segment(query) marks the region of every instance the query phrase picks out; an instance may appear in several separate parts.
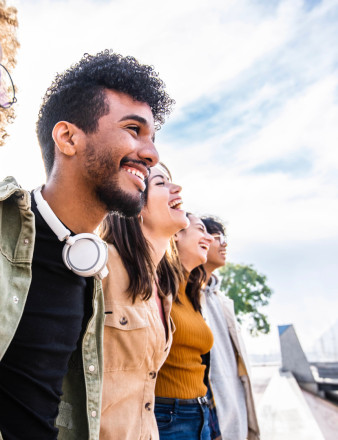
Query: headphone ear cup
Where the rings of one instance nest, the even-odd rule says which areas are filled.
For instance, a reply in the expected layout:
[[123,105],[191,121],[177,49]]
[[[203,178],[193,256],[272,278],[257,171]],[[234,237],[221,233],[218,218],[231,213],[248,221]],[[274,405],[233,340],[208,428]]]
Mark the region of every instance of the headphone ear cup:
[[95,276],[98,280],[103,278],[109,273],[106,265],[108,258],[108,251],[107,244],[101,240],[98,236],[90,233],[83,233],[75,236],[71,236],[71,231],[67,229],[57,217],[43,197],[41,193],[41,186],[33,191],[37,208],[43,218],[48,225],[57,236],[60,241],[66,240],[62,255],[64,263],[68,269],[81,276],[86,277]]
[[72,244],[66,243],[63,249],[63,253],[62,254],[65,265],[71,270],[78,275],[86,277],[95,276],[99,274],[105,267],[108,258],[107,245],[100,238],[93,234],[83,233],[71,237],[72,239]]

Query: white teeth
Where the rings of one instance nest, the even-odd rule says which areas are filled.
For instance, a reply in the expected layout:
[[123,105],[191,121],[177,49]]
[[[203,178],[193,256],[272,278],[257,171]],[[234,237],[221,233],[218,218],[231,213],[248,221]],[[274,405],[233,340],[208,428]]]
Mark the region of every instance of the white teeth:
[[142,172],[141,172],[137,170],[128,168],[127,171],[132,174],[137,176],[143,181],[144,181],[145,177]]
[[174,207],[182,204],[182,200],[181,199],[177,199],[175,200],[170,203],[169,204],[170,208],[174,208]]

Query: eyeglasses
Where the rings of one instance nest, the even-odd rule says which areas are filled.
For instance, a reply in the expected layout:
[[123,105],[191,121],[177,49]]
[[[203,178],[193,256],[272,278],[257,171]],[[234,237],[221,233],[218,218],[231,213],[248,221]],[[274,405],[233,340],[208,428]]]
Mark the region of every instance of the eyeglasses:
[[17,98],[15,96],[15,90],[13,82],[11,77],[7,69],[0,63],[0,107],[6,109],[10,108],[13,104],[17,102]]
[[227,236],[223,234],[212,234],[214,238],[214,239],[218,241],[220,245],[224,245],[227,244]]

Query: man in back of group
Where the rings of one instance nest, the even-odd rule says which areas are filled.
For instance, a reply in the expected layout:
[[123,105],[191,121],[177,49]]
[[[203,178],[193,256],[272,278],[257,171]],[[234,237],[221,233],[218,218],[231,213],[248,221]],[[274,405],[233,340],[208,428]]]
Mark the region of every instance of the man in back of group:
[[[102,381],[102,334],[104,315],[101,283],[106,259],[106,246],[93,233],[108,212],[117,211],[128,216],[137,214],[143,206],[143,193],[149,168],[158,162],[158,155],[154,145],[155,127],[163,123],[165,115],[170,113],[173,102],[164,90],[164,85],[152,67],[139,64],[134,58],[122,56],[107,50],[94,56],[86,55],[75,65],[56,78],[45,94],[37,123],[37,133],[48,180],[40,191],[26,192],[11,177],[0,183],[0,226],[1,230],[0,253],[0,435],[4,440],[25,439],[55,439],[98,440]],[[86,270],[81,266],[87,258],[98,259]]]
[[225,296],[220,290],[220,283],[214,271],[225,265],[227,244],[224,226],[220,220],[212,217],[201,217],[209,234],[213,235],[214,240],[210,245],[207,261],[203,266],[206,272],[206,285],[201,298],[202,312],[214,335],[214,344],[210,353],[210,382],[216,408],[218,423],[222,439],[231,440],[259,440],[259,431],[249,374],[249,366],[243,341],[240,334],[240,329],[235,317],[233,301]]

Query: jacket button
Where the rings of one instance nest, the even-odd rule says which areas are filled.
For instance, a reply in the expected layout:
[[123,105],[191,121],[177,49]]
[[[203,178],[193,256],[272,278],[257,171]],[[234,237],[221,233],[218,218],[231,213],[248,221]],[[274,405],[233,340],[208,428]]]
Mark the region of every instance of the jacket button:
[[156,372],[155,371],[151,371],[149,374],[149,375],[151,379],[155,379],[156,377]]
[[29,244],[29,239],[27,238],[24,239],[24,243],[25,245]]
[[91,412],[91,416],[94,418],[95,418],[97,414],[95,410]]
[[147,402],[145,405],[145,409],[148,409],[146,410],[151,411],[151,406],[150,402]]
[[13,296],[13,301],[16,305],[19,301],[19,298],[17,296]]
[[88,369],[90,372],[94,372],[95,370],[95,366],[94,365],[90,365],[88,368]]
[[125,317],[122,317],[119,322],[120,322],[121,325],[125,325],[129,322],[128,321]]

